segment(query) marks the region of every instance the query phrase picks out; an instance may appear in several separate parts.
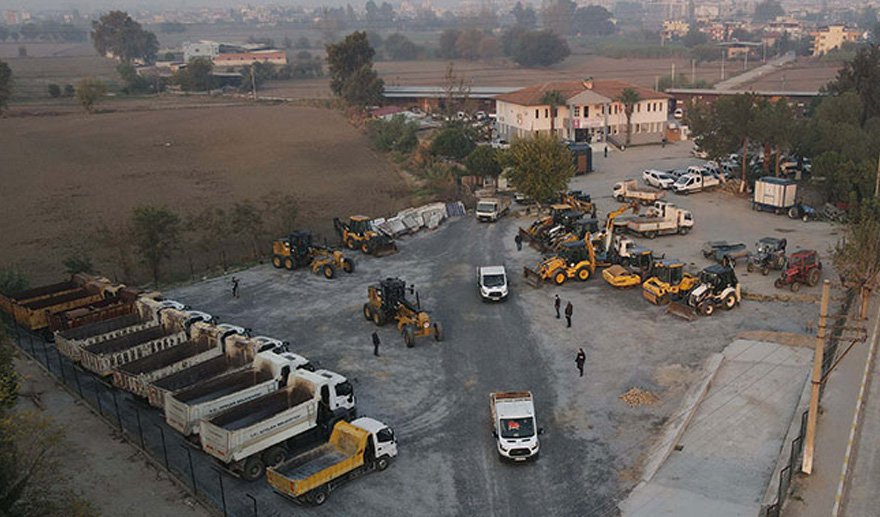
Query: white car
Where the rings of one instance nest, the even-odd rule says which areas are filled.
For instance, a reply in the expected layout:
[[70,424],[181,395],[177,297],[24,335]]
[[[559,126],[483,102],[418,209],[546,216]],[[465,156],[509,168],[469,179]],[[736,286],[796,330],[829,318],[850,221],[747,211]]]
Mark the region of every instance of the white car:
[[645,169],[642,174],[643,179],[647,185],[654,187],[665,189],[669,189],[675,181],[675,177],[668,173],[663,171],[652,169]]
[[505,266],[485,266],[477,268],[478,286],[481,298],[485,301],[503,301],[508,297],[509,289]]
[[684,112],[682,108],[676,108],[674,111],[673,115],[675,119],[682,119],[684,115]]

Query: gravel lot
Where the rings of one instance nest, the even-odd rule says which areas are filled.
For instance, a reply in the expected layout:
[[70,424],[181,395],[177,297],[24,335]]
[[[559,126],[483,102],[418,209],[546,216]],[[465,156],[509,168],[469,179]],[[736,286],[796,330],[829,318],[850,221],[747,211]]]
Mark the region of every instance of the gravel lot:
[[[471,217],[449,222],[436,231],[403,239],[399,255],[376,259],[359,256],[357,273],[330,282],[306,272],[291,273],[264,266],[241,272],[241,299],[231,299],[229,278],[219,278],[173,290],[168,295],[221,318],[293,342],[297,351],[355,380],[360,414],[376,417],[397,428],[402,453],[391,469],[344,485],[315,515],[489,514],[494,515],[617,515],[616,504],[635,483],[643,460],[708,354],[720,351],[740,333],[750,331],[805,333],[818,308],[814,303],[744,302],[736,310],[687,323],[646,302],[638,290],[616,291],[596,277],[585,283],[533,289],[522,283],[520,271],[540,258],[532,249],[516,252],[513,240],[517,226],[531,220],[512,216],[496,224],[477,224]],[[688,236],[662,237],[642,244],[687,261],[695,272],[709,263],[698,253],[703,240],[741,240],[752,246],[762,235],[785,235],[791,247],[817,248],[825,256],[837,230],[823,223],[807,223],[749,210],[745,200],[721,191],[670,198],[695,213],[696,227]],[[374,358],[369,337],[374,327],[360,316],[368,285],[386,276],[399,276],[419,289],[422,305],[444,324],[447,337],[441,344],[423,337],[412,350],[404,347],[402,338],[390,326],[380,330],[382,357]],[[502,464],[494,451],[489,425],[489,391],[527,388],[535,393],[539,421],[546,429],[539,461],[525,465]],[[644,167],[670,168],[697,162],[687,156],[688,144],[656,148],[632,148],[604,159],[596,152],[597,172],[573,179],[572,186],[593,193],[602,214],[618,206],[607,194],[613,181],[639,173]],[[505,263],[513,279],[513,295],[507,303],[490,306],[479,301],[474,282],[475,266]],[[262,482],[251,484],[229,479],[227,484],[245,509],[244,493],[257,495],[261,507],[284,513],[292,504],[273,494]],[[618,397],[632,387],[650,390],[660,398],[655,405],[630,408]],[[746,290],[771,294],[773,276],[749,275],[742,266],[737,270]],[[554,317],[551,298],[556,293],[576,307],[572,330]],[[573,359],[579,345],[587,350],[586,375],[579,380]],[[817,295],[819,287],[801,291]]]

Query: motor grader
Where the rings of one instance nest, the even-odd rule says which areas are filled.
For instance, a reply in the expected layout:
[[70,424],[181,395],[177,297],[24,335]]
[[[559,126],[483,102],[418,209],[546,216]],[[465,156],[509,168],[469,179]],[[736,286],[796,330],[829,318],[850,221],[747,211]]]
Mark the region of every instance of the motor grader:
[[595,272],[597,266],[595,252],[589,233],[581,241],[566,243],[557,253],[542,260],[534,270],[524,266],[524,275],[526,283],[535,287],[539,287],[546,281],[551,281],[556,285],[561,286],[569,279],[574,278],[580,281],[587,281]]
[[334,225],[344,245],[350,249],[360,249],[363,253],[379,257],[393,254],[398,252],[398,248],[391,238],[374,230],[371,225],[371,218],[361,215],[352,215],[347,222],[334,218]]
[[412,305],[406,298],[407,291],[414,293],[413,287],[407,288],[406,283],[398,278],[386,278],[378,283],[368,287],[368,302],[363,305],[364,318],[378,326],[382,326],[389,322],[395,321],[398,329],[402,334],[407,348],[415,347],[415,337],[432,336],[438,342],[443,340],[443,329],[441,323],[431,318],[428,312],[421,310],[418,294],[416,292],[416,304]]
[[341,251],[314,244],[312,234],[306,231],[292,232],[287,238],[278,239],[273,242],[273,254],[272,263],[275,268],[283,268],[290,270],[306,267],[310,268],[313,273],[321,273],[326,278],[331,279],[335,277],[337,269],[341,269],[347,273],[353,273],[355,265],[353,260],[344,256]]
[[683,299],[699,282],[699,278],[684,271],[684,263],[680,261],[671,259],[664,259],[654,263],[652,276],[643,283],[643,297],[655,305],[664,305],[676,299]]

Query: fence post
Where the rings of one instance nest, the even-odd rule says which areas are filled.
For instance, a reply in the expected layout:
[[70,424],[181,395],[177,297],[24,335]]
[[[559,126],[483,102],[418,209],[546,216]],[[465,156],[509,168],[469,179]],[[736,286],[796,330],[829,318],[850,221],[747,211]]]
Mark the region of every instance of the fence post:
[[49,361],[49,358],[48,347],[44,341],[43,345],[43,349],[45,361],[46,368],[49,373],[52,373]]
[[804,455],[801,470],[804,474],[811,475],[813,464],[813,456],[818,415],[818,410],[823,364],[827,315],[830,295],[830,282],[827,278],[823,284],[819,321],[817,332],[811,381],[812,385],[804,448]]
[[116,413],[118,426],[121,432],[123,429],[120,412],[115,389],[112,389],[111,392]]
[[219,482],[221,494],[221,500],[223,513],[224,517],[228,517],[227,509],[226,500],[223,482],[222,472],[215,469],[218,475]]
[[59,350],[55,347],[54,349],[58,358],[60,371],[63,383],[66,385],[67,383],[65,374],[64,369],[63,360]]
[[167,447],[164,434],[164,431],[161,426],[157,424],[152,424],[159,430],[160,434],[162,443],[164,461],[166,468],[166,470],[170,472],[169,459],[168,461]]
[[196,495],[198,494],[196,482],[196,478],[190,449],[188,446],[181,444],[180,446],[186,451],[187,455],[190,475],[194,494]]
[[98,409],[102,417],[103,415],[102,404],[101,402],[99,390],[100,383],[101,382],[96,380],[94,383],[94,387]]
[[146,451],[141,421],[139,410],[136,408],[134,408],[136,415],[136,419],[138,427],[138,430],[141,448],[142,450]]
[[257,501],[255,497],[248,493],[245,494],[252,502],[253,517],[258,517],[258,512]]
[[74,376],[76,384],[80,398],[84,398],[81,383],[79,377],[78,368],[74,363],[73,368]]

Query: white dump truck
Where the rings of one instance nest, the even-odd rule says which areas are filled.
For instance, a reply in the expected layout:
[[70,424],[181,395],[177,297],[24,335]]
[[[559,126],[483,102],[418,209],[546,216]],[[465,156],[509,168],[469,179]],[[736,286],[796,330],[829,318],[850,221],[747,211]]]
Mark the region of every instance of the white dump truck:
[[304,357],[288,352],[262,352],[255,357],[252,367],[197,383],[187,388],[165,396],[165,416],[167,424],[187,437],[199,432],[199,421],[238,405],[242,404],[278,390],[282,386],[287,385],[295,374],[297,367],[309,362]]
[[478,199],[475,212],[477,219],[482,222],[494,222],[501,218],[509,209],[511,201],[507,198],[495,197],[490,198],[482,198]]
[[624,202],[629,200],[636,201],[646,205],[650,204],[664,197],[666,193],[657,189],[641,187],[636,179],[629,179],[615,183],[612,188],[612,194],[615,199],[620,202]]
[[693,216],[690,211],[678,208],[674,204],[662,201],[656,201],[647,214],[627,220],[627,228],[630,232],[641,235],[651,239],[659,235],[676,233],[685,235],[693,228],[694,222]]
[[490,393],[490,403],[492,416],[493,434],[496,439],[496,445],[499,455],[504,458],[516,461],[523,461],[537,456],[540,448],[538,436],[544,432],[537,425],[532,393],[528,391],[517,391],[515,392],[496,392]]
[[484,266],[477,268],[477,276],[479,292],[481,297],[484,301],[502,301],[506,299],[509,293],[509,287],[505,267],[503,266]]
[[352,385],[344,376],[325,370],[311,372],[299,370],[282,389],[224,411],[200,422],[200,438],[203,450],[213,456],[231,472],[249,481],[261,478],[267,466],[276,466],[282,464],[293,450],[303,441],[312,440],[317,436],[329,436],[336,423],[342,420],[350,420],[356,416],[355,399]]

